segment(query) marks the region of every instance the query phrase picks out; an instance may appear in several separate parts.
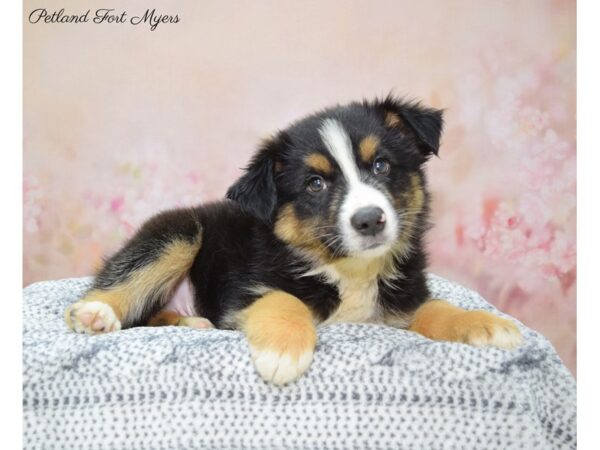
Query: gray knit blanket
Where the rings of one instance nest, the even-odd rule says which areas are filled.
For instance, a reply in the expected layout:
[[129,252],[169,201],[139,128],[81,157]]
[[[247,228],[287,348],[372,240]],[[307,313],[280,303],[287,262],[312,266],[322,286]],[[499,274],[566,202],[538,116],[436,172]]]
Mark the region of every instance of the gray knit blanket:
[[[308,373],[292,385],[277,388],[262,381],[253,369],[246,341],[240,331],[202,330],[179,327],[135,328],[98,336],[81,335],[69,331],[63,322],[63,311],[68,304],[77,300],[91,284],[91,277],[35,283],[24,289],[23,379],[24,447],[30,449],[277,449],[549,449],[576,448],[576,383],[546,338],[520,324],[526,344],[513,351],[473,347],[461,344],[432,341],[413,333],[380,325],[342,324],[320,327],[317,351]],[[428,280],[434,295],[468,309],[481,308],[494,311],[478,294],[432,274]]]

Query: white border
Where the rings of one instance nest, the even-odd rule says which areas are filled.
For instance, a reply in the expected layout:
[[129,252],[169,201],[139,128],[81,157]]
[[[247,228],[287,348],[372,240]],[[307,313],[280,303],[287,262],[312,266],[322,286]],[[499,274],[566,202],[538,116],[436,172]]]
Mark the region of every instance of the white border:
[[577,119],[577,180],[578,200],[577,227],[578,251],[577,266],[578,275],[577,288],[578,330],[577,334],[578,348],[577,368],[578,380],[578,448],[585,449],[598,448],[598,408],[600,376],[599,366],[600,340],[596,333],[600,333],[598,320],[600,316],[600,299],[597,295],[594,281],[598,280],[600,267],[598,263],[600,220],[600,187],[598,181],[600,177],[600,120],[598,112],[600,102],[598,85],[600,81],[600,66],[597,55],[599,38],[599,10],[598,3],[591,0],[581,0],[577,6],[577,84],[578,96]]
[[3,410],[2,419],[2,448],[22,448],[22,322],[21,318],[22,304],[22,172],[22,151],[23,145],[22,130],[22,6],[17,2],[7,2],[3,7],[3,20],[0,28],[2,47],[2,78],[0,95],[2,110],[0,122],[2,129],[0,176],[2,199],[2,270],[2,323],[1,329],[2,355],[2,365],[0,387],[1,406]]

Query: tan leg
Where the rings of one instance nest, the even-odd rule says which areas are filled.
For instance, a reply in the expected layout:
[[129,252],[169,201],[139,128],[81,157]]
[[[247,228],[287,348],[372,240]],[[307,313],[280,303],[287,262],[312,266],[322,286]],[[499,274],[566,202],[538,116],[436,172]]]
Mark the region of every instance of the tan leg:
[[75,331],[95,334],[119,330],[123,327],[136,325],[149,303],[163,303],[189,269],[200,246],[200,242],[191,243],[175,239],[156,260],[140,269],[130,273],[127,279],[107,289],[94,289],[88,292],[83,299],[69,306],[65,312],[65,319],[67,326]]
[[215,328],[213,324],[208,319],[201,317],[196,317],[182,316],[175,312],[168,310],[162,310],[150,319],[147,325],[152,327],[165,326],[183,326],[201,329],[208,329]]
[[520,331],[512,321],[499,317],[491,313],[481,310],[468,311],[455,306],[443,300],[430,300],[416,311],[409,329],[432,339],[466,343],[476,346],[493,346],[501,348],[513,348],[522,343],[522,337]]
[[264,380],[280,385],[285,384],[298,378],[307,370],[311,362],[316,344],[317,336],[312,314],[308,307],[297,298],[282,291],[274,291],[263,296],[238,314],[237,319],[238,325],[245,333],[249,343],[253,362],[258,372]]

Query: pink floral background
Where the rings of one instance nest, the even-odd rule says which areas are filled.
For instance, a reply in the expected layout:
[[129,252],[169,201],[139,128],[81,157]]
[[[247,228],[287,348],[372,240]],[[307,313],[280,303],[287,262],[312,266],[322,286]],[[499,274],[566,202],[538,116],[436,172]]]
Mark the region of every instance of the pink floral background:
[[[492,303],[549,337],[572,372],[576,370],[576,124],[575,109],[576,33],[574,1],[335,1],[279,2],[161,1],[158,12],[180,16],[178,24],[162,24],[154,31],[141,24],[29,24],[26,17],[34,8],[49,7],[47,2],[26,0],[24,30],[24,282],[91,274],[105,254],[115,250],[144,220],[161,209],[221,198],[262,137],[302,115],[329,104],[394,92],[422,99],[428,104],[446,109],[447,124],[440,155],[429,164],[435,226],[428,237],[433,271],[478,290]],[[57,8],[78,15],[101,4],[62,0]],[[123,6],[129,15],[143,14],[148,3],[134,0]]]

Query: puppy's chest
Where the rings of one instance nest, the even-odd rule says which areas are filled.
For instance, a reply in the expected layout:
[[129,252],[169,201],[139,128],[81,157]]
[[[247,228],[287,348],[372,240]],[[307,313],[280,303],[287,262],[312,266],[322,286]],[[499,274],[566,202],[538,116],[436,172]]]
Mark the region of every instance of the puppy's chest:
[[376,278],[373,279],[355,278],[344,276],[334,269],[330,268],[324,272],[329,282],[336,285],[339,295],[339,305],[322,324],[327,324],[345,322],[356,322],[365,323],[382,321],[382,311],[378,300],[379,296],[378,282]]

